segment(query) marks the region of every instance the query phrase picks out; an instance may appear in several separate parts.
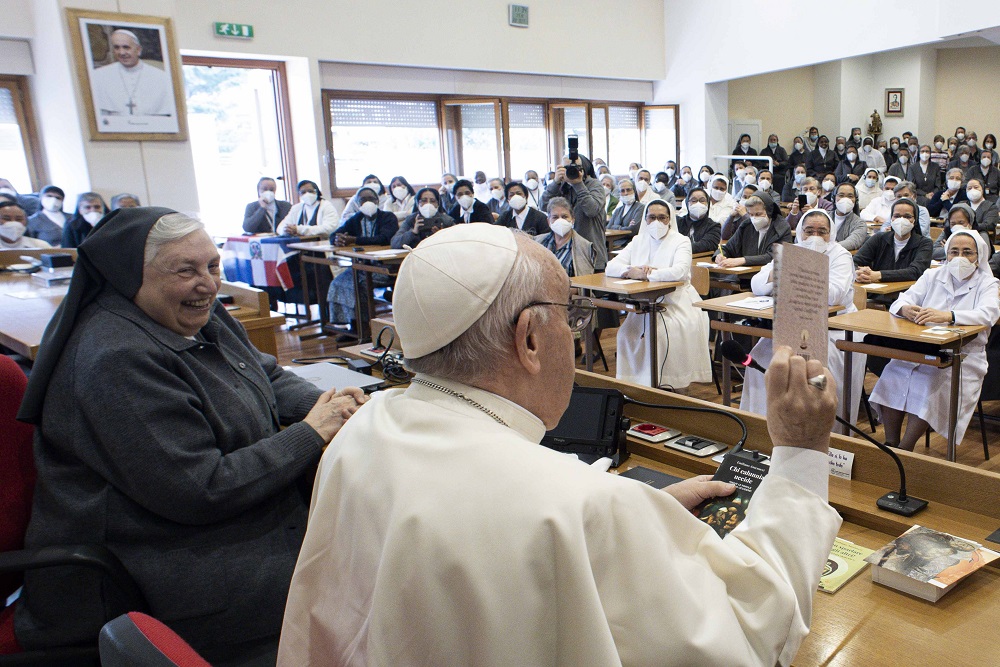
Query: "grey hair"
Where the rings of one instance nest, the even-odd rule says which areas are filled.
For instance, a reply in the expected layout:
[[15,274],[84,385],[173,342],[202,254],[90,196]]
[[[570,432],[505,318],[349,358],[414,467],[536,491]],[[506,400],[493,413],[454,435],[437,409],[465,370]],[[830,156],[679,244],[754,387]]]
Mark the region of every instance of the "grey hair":
[[194,232],[205,229],[204,223],[181,213],[171,213],[159,218],[151,229],[146,239],[144,254],[144,265],[150,265],[162,247],[169,243],[180,239]]
[[765,210],[767,208],[763,200],[759,197],[755,195],[750,196],[744,203],[744,207],[748,208],[759,205],[761,206],[765,206]]
[[[525,251],[529,244],[536,244],[532,238],[520,231],[514,231],[518,252],[509,275],[489,308],[473,325],[448,345],[427,355],[404,361],[410,370],[468,384],[472,384],[497,373],[499,368],[508,363],[513,353],[515,322],[521,312],[533,301],[543,296],[546,285],[545,255],[536,256]],[[548,316],[547,309],[537,309],[535,313],[544,324]]]
[[910,181],[902,180],[894,187],[893,192],[898,195],[901,190],[908,189],[912,192],[916,192],[916,187],[914,183]]
[[954,173],[958,173],[959,177],[964,180],[964,174],[963,170],[957,167],[949,169],[946,173],[946,178]]
[[551,212],[553,208],[558,207],[568,211],[569,211],[572,216],[574,210],[572,205],[565,197],[553,197],[548,201],[547,208],[547,212]]

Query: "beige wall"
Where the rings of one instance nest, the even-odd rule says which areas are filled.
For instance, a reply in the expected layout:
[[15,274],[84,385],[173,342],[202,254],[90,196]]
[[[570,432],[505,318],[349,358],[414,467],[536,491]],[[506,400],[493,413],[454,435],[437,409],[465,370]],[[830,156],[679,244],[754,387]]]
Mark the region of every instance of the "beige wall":
[[730,120],[761,120],[762,142],[766,143],[767,134],[777,133],[781,145],[790,151],[793,136],[802,132],[814,122],[813,90],[814,86],[814,67],[806,67],[733,80],[728,83],[728,107]]
[[936,108],[936,130],[947,138],[959,124],[969,131],[977,132],[980,143],[986,133],[1000,134],[1000,108],[992,92],[996,75],[1000,68],[1000,46],[991,47],[960,49],[942,49],[938,50],[935,109]]

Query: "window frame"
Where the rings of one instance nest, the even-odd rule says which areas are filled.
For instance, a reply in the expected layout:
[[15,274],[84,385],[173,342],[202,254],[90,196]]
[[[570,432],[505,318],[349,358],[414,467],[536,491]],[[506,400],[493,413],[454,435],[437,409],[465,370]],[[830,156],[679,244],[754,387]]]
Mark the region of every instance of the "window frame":
[[15,113],[21,132],[22,143],[24,147],[30,182],[34,192],[38,192],[49,183],[42,146],[35,138],[40,137],[35,121],[35,114],[30,92],[28,77],[21,75],[0,75],[0,86],[11,91]]
[[641,142],[641,150],[643,157],[643,164],[645,164],[646,143],[647,139],[645,121],[645,112],[647,109],[652,110],[673,110],[674,116],[675,150],[674,161],[677,166],[678,174],[681,166],[680,159],[680,104],[650,104],[648,105],[642,105],[640,109],[639,119]]

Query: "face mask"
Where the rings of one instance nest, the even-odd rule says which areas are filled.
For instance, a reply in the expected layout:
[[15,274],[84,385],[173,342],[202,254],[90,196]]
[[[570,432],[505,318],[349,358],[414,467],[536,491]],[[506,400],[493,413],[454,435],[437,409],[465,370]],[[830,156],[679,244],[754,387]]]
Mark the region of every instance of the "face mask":
[[809,136],[810,140],[815,141],[818,139],[818,135],[814,134],[812,134]]
[[794,180],[796,184],[800,184],[804,181],[806,177],[806,173],[796,173],[794,177]]
[[502,201],[504,197],[504,193],[502,189],[491,189],[491,197],[496,201]]
[[363,214],[365,216],[370,218],[374,216],[378,210],[378,207],[376,203],[369,201],[367,201],[360,206],[360,210]]
[[984,168],[988,168],[990,167],[992,162],[991,158],[987,157],[985,157],[981,159],[981,163],[983,167]]
[[801,245],[805,248],[816,252],[823,253],[827,250],[828,244],[826,240],[819,236],[811,236],[803,241]]
[[648,183],[642,180],[639,180],[635,182],[636,191],[641,194],[645,193],[648,188]]
[[923,164],[929,161],[930,154],[926,152],[922,152],[921,154],[920,152],[920,160]]
[[683,182],[688,183],[692,180],[692,175],[689,173],[683,173],[681,177],[681,178]]
[[276,196],[274,191],[267,190],[261,193],[261,197],[265,203],[270,204],[275,202]]
[[750,147],[750,142],[743,142],[741,145],[744,150],[748,150]]
[[745,175],[746,171],[745,169],[741,168],[735,170],[735,175],[736,173],[737,178],[741,178]]
[[455,184],[454,182],[450,182],[448,183],[444,183],[443,186],[447,193],[448,192],[452,192]]
[[811,206],[815,205],[818,198],[818,194],[811,192],[805,193],[807,205]]
[[866,178],[865,181],[866,186],[870,188],[874,187],[876,184],[876,179],[870,178]]
[[960,280],[966,280],[976,271],[977,265],[973,263],[965,257],[956,257],[948,261],[947,267],[950,274]]
[[741,198],[738,202],[739,206],[745,207],[746,205],[747,199],[745,198]]
[[963,224],[953,224],[949,226],[951,227],[950,228],[953,233],[962,230],[967,230],[970,228]]
[[969,139],[967,143],[967,145],[971,148],[975,148],[978,142],[974,139]]
[[894,218],[891,222],[891,227],[897,236],[902,237],[906,237],[913,229],[913,223],[903,218]]
[[892,145],[891,143],[891,148],[894,153],[898,152],[899,146],[899,144],[893,143]]
[[968,199],[974,203],[978,202],[983,198],[983,194],[981,190],[977,189],[973,189],[969,188],[966,192]]
[[632,205],[635,201],[635,195],[620,195],[620,199],[626,207]]
[[526,188],[527,186],[529,190],[535,190],[538,186],[538,181],[535,179],[529,179],[525,181]]
[[458,201],[462,209],[467,210],[471,208],[475,200],[474,196],[468,195],[464,195],[460,197],[459,196]]
[[760,189],[766,192],[771,189],[771,181],[766,179],[762,179],[759,183]]
[[669,177],[673,177],[675,173],[675,169],[673,168],[667,168],[666,170],[665,168],[665,172]]
[[965,137],[966,135],[963,133],[957,133],[956,135],[956,139],[960,141],[962,141]]
[[300,195],[300,201],[306,206],[311,206],[315,204],[318,198],[317,193],[308,192]]
[[757,231],[761,231],[767,227],[770,221],[767,216],[751,216],[750,220],[752,224]]
[[653,184],[653,188],[657,193],[661,193],[665,191],[667,186],[663,183],[658,181]]
[[611,194],[612,188],[609,186],[604,185],[606,186],[603,186],[604,189],[606,194],[606,198],[610,196]]
[[18,242],[22,237],[26,229],[25,225],[19,222],[12,221],[0,224],[0,236],[5,241],[12,244]]
[[98,211],[91,211],[82,215],[83,219],[90,224],[93,225],[100,221],[104,216],[104,212]]
[[825,192],[829,192],[833,190],[834,186],[834,183],[830,181],[824,181],[822,184],[822,188]]
[[708,206],[703,203],[697,202],[690,205],[688,209],[691,218],[698,220],[702,219],[706,214],[708,210]]
[[777,142],[769,142],[768,144],[769,148],[773,150],[777,148]]
[[55,196],[46,196],[41,199],[42,207],[47,211],[53,212],[61,210],[63,201]]
[[649,226],[649,231],[652,236],[657,239],[661,239],[666,236],[670,229],[669,224],[657,221]]
[[558,219],[554,221],[550,221],[549,225],[551,230],[558,236],[563,237],[569,234],[573,228],[573,223],[564,219]]
[[800,152],[803,150],[803,144],[799,143],[795,143],[794,146],[794,150]]
[[630,178],[634,181],[637,176],[638,172],[639,171],[634,169],[629,171]]
[[854,209],[854,201],[847,197],[844,197],[837,200],[836,205],[837,210],[843,215],[845,215]]
[[896,197],[893,190],[885,190],[883,193],[883,198],[886,203],[890,203],[895,201]]
[[969,156],[965,154],[964,154],[959,157],[961,163],[967,163],[969,160]]
[[947,182],[947,186],[950,191],[956,191],[961,187],[962,181],[958,179],[949,179]]
[[848,153],[846,157],[848,161],[854,163],[857,159],[857,154],[853,153]]
[[938,141],[934,143],[935,148],[939,151],[943,150],[944,146],[943,142]]
[[899,160],[900,164],[905,165],[907,164],[909,160],[908,156],[904,154],[899,157]]
[[714,201],[720,201],[724,198],[726,193],[724,190],[719,190],[713,189],[709,192],[711,196]]
[[845,144],[836,144],[836,150],[837,152],[842,153],[845,149]]
[[879,150],[880,153],[884,154],[887,152],[885,146],[880,146],[878,150]]
[[711,174],[708,172],[702,172],[699,177],[700,181],[707,184],[711,177]]
[[401,200],[405,199],[408,194],[408,191],[405,187],[399,186],[392,188],[392,192],[396,200]]
[[436,214],[438,210],[437,206],[431,203],[425,203],[419,205],[418,210],[421,216],[425,219],[431,218]]
[[514,195],[508,200],[510,205],[515,211],[519,211],[523,210],[527,202],[526,198],[525,198],[520,195]]
[[913,144],[908,147],[908,149],[911,155],[915,155],[918,150],[918,146],[917,144]]

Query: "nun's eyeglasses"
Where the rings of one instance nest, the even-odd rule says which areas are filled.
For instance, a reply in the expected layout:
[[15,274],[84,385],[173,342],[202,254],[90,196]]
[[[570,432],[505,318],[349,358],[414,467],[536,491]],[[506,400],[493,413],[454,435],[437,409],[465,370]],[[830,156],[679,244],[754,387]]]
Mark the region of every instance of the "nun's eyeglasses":
[[522,311],[537,306],[561,306],[567,308],[567,320],[571,331],[575,333],[583,331],[589,324],[593,315],[597,308],[589,298],[578,297],[571,300],[570,303],[544,302],[531,302],[520,310],[518,314],[511,323],[515,326]]

